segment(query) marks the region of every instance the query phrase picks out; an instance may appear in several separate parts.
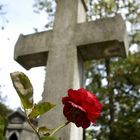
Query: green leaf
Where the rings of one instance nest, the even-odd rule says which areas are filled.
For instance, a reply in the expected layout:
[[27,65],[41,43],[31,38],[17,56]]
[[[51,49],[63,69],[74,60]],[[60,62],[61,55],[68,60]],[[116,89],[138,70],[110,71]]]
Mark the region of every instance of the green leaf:
[[41,140],[58,140],[58,139],[54,137],[50,137],[48,136],[46,137],[42,137]]
[[44,126],[45,127],[39,127],[38,132],[40,134],[45,136],[49,136],[51,130],[52,132],[52,129],[50,129]]
[[46,132],[52,130],[46,127],[40,127],[38,130],[38,132]]
[[17,92],[19,96],[23,106],[25,109],[28,109],[33,107],[33,89],[31,83],[29,79],[24,73],[20,72],[15,72],[10,74],[13,84],[13,85]]
[[37,117],[38,116],[43,114],[47,112],[55,106],[55,105],[48,102],[41,102],[37,104],[33,107],[33,108],[30,114],[29,113],[29,118],[32,119]]

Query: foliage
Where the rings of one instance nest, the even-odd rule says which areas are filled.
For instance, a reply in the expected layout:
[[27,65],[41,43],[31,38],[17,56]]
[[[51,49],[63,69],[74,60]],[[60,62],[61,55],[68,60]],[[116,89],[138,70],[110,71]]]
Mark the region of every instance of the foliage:
[[9,20],[5,19],[4,15],[7,13],[4,11],[4,5],[0,3],[0,26],[1,30],[4,30],[5,26],[5,23],[8,23],[8,21]]
[[53,27],[54,16],[56,4],[55,5],[55,0],[35,0],[35,4],[33,5],[34,9],[35,14],[36,13],[40,13],[40,11],[45,11],[47,15],[47,21],[48,21],[46,25],[45,24],[46,29],[47,27],[48,29]]
[[24,108],[27,109],[29,109],[33,107],[33,89],[31,84],[30,81],[27,76],[22,73],[18,72],[14,72],[16,73],[12,73],[11,75],[13,83],[14,86],[20,98]]
[[4,134],[5,122],[4,118],[0,115],[0,139],[3,140],[4,139],[3,134]]
[[[4,134],[4,130],[6,125],[6,119],[8,115],[13,111],[10,109],[4,104],[5,98],[1,97],[1,95],[0,96],[0,113],[1,111],[0,116],[0,139],[3,140],[4,138],[3,139]],[[0,92],[1,93],[1,90]]]
[[34,119],[45,113],[46,113],[54,107],[55,105],[49,102],[41,102],[37,104],[34,104],[33,99],[33,88],[31,83],[29,79],[24,73],[20,72],[15,72],[10,74],[12,81],[13,85],[17,92],[23,106],[23,108],[25,112],[27,119],[27,120],[29,124],[33,129],[34,131],[37,135],[39,140],[57,140],[56,138],[52,137],[52,133],[53,134],[56,132],[57,128],[53,129],[50,129],[46,127],[36,127],[31,123],[33,119]]
[[[106,60],[102,60],[102,62],[94,63],[89,69],[89,70],[86,74],[86,75],[90,81],[90,84],[86,87],[90,90],[95,91],[98,96],[103,104],[104,104],[104,106],[101,119],[100,119],[99,123],[101,127],[100,131],[96,132],[93,133],[94,130],[90,131],[90,136],[94,137],[96,134],[96,138],[100,140],[109,139],[121,140],[126,139],[131,140],[136,139],[140,139],[139,132],[140,124],[139,126],[140,108],[139,104],[140,96],[140,89],[139,91],[140,80],[139,75],[140,77],[140,62],[139,60],[140,54],[135,54],[130,56],[124,60],[123,59],[115,60],[110,60],[110,64],[109,65],[110,69],[110,73],[111,74],[107,75],[107,69]],[[134,132],[133,134],[130,132]]]
[[32,109],[32,110],[29,115],[29,118],[32,119],[36,118],[36,117],[45,113],[55,106],[55,105],[52,104],[48,102],[42,102],[40,103],[36,104],[38,105],[35,104],[33,108]]
[[0,113],[1,111],[0,115],[5,118],[6,116],[12,112],[12,110],[7,107],[4,103],[0,102]]
[[[122,139],[135,140],[140,139],[139,132],[139,118],[140,114],[139,112],[140,108],[139,103],[140,97],[139,93],[140,77],[139,79],[140,73],[139,74],[140,67],[139,62],[140,53],[131,55],[125,59],[117,59],[105,60],[95,61],[87,65],[90,67],[87,71],[86,75],[90,83],[87,87],[89,89],[96,92],[102,101],[104,105],[102,116],[99,123],[101,128],[100,131],[95,132],[91,131],[88,131],[88,135],[87,139],[90,138],[92,139],[93,137],[100,140],[124,140]],[[129,35],[131,39],[130,42],[130,47],[136,46],[139,47],[140,43],[140,37],[139,39],[140,33],[139,31],[140,27],[140,5],[139,1],[135,0],[128,0],[130,1],[122,0],[117,1],[113,0],[109,0],[97,1],[89,0],[89,10],[88,14],[89,16],[89,20],[93,20],[97,19],[104,17],[109,17],[121,13],[126,21],[127,25],[129,24]]]

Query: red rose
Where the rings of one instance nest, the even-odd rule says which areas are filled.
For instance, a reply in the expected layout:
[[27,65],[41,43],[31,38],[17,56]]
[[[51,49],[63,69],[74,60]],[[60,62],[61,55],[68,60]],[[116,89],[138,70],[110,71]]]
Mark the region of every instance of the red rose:
[[90,123],[91,122],[95,124],[95,119],[99,117],[102,107],[101,103],[100,103],[96,97],[96,95],[88,91],[83,88],[81,88],[77,90],[69,89],[68,92],[68,96],[62,98],[62,102],[64,105],[63,112],[68,121],[71,122],[75,123],[77,127],[81,127],[85,128],[89,127]]

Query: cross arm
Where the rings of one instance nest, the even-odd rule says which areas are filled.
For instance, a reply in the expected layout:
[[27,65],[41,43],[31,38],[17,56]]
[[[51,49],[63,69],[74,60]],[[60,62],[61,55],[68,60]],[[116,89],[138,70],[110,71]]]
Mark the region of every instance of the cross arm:
[[48,31],[33,34],[27,35],[20,35],[18,40],[15,46],[14,59],[24,67],[24,68],[29,69],[33,67],[42,66],[46,65],[48,53],[50,41],[52,37],[52,30]]
[[124,57],[127,55],[128,49],[128,38],[126,30],[125,22],[124,21],[120,15],[117,15],[117,16],[110,18],[105,18],[90,22],[80,23],[82,24],[77,24],[77,26],[75,34],[76,43],[81,54],[84,60],[98,59],[103,58],[107,58],[115,56],[119,56]]

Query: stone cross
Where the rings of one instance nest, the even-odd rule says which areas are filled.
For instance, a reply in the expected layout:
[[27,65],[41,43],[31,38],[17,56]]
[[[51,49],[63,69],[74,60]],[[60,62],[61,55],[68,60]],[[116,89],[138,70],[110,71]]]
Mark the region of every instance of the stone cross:
[[[57,0],[57,7],[55,17],[53,30],[27,35],[20,35],[15,47],[15,55],[14,57],[17,62],[21,64],[24,68],[29,69],[33,67],[42,66],[46,65],[47,67],[46,79],[45,83],[44,92],[42,96],[44,101],[49,101],[57,105],[55,109],[51,111],[46,115],[40,118],[40,125],[46,125],[49,127],[53,128],[63,123],[65,119],[62,112],[62,108],[61,97],[66,95],[68,89],[72,88],[76,89],[82,86],[82,82],[83,62],[87,60],[106,58],[117,56],[125,57],[127,54],[127,47],[128,47],[126,30],[125,23],[120,15],[110,18],[106,18],[90,22],[86,22],[86,9],[84,0]],[[65,140],[82,140],[82,128],[76,128],[74,124],[69,124],[66,128],[62,130],[59,134],[60,137]],[[37,75],[36,78],[38,80]]]

